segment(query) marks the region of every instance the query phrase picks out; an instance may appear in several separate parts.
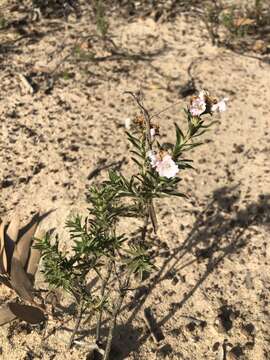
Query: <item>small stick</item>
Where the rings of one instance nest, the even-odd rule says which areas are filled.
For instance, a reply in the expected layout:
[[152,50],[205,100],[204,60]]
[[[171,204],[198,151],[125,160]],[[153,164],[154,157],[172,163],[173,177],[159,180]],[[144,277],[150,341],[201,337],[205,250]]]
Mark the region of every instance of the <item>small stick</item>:
[[151,140],[150,127],[151,126],[150,121],[150,116],[148,111],[143,105],[139,99],[133,92],[129,91],[126,91],[123,93],[131,95],[137,104],[141,111],[141,112],[145,119],[146,124],[147,136],[147,141],[150,151],[152,148],[152,144]]
[[26,77],[23,74],[19,73],[18,74],[19,79],[21,82],[21,84],[23,88],[24,89],[26,94],[32,94],[34,93],[34,89],[33,88],[30,84]]
[[179,104],[183,102],[182,101],[181,99],[180,101],[178,101],[172,104],[156,113],[150,116],[150,120],[153,119],[153,118],[158,116],[170,109]]

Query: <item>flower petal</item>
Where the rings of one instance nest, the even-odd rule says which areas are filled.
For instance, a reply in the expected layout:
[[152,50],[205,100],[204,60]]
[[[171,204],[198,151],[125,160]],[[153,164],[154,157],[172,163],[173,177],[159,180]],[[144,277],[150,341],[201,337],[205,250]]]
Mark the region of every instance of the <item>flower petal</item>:
[[225,98],[221,100],[217,103],[213,105],[212,104],[211,111],[216,112],[214,111],[222,112],[226,111],[227,108],[226,101],[228,101],[228,98]]
[[192,116],[199,116],[203,113],[205,112],[206,108],[206,104],[205,100],[199,97],[196,97],[192,102],[189,108],[189,110]]
[[170,178],[175,176],[179,170],[177,165],[172,159],[170,155],[165,155],[162,160],[157,162],[156,169],[160,176]]

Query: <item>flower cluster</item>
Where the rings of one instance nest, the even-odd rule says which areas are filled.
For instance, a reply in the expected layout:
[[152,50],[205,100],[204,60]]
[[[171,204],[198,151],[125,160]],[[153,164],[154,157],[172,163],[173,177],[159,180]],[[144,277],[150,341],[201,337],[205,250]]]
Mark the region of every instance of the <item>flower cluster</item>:
[[203,90],[201,90],[198,96],[192,98],[190,103],[189,110],[190,114],[195,117],[198,117],[202,115],[207,113],[211,114],[215,112],[224,112],[226,109],[226,101],[228,101],[228,98],[224,98],[219,101],[215,98],[212,98],[207,91]]
[[[157,141],[157,136],[160,135],[158,125],[152,122],[152,118],[149,116],[148,118],[141,114],[132,119],[128,118],[125,121],[125,126],[127,130],[133,130],[141,135],[143,138],[148,139],[148,150],[146,154],[152,169],[153,169],[158,173],[160,177],[165,177],[169,179],[175,177],[179,170],[178,164],[180,164],[178,160],[183,150],[187,148],[191,148],[197,145],[192,139],[194,135],[198,136],[200,129],[205,128],[201,116],[205,114],[209,114],[211,115],[216,112],[220,113],[225,111],[227,107],[226,103],[229,99],[225,98],[219,100],[211,96],[207,90],[201,90],[197,96],[192,97],[188,109],[189,115],[187,119],[194,118],[195,122],[191,120],[192,128],[188,129],[187,134],[184,136],[181,130],[176,125],[177,143],[174,149],[171,153],[163,148]],[[133,137],[128,132],[129,139],[132,143],[139,150],[141,149],[141,145],[139,145],[138,139]],[[157,151],[151,149],[157,145]]]
[[169,154],[163,151],[160,151],[157,155],[154,151],[149,151],[147,155],[150,160],[151,166],[157,171],[160,176],[170,178],[174,177],[178,172],[179,170],[177,165]]

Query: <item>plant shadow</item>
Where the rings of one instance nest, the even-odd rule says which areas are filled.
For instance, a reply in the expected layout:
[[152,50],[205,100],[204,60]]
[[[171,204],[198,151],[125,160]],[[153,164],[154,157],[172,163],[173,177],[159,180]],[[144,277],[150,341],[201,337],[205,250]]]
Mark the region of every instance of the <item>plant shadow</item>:
[[[131,302],[124,309],[133,310],[127,321],[124,329],[125,337],[124,341],[125,345],[121,347],[121,354],[115,359],[122,360],[126,358],[130,352],[137,350],[146,342],[150,335],[144,331],[142,335],[136,332],[133,338],[126,329],[134,330],[131,325],[141,309],[143,309],[146,301],[155,288],[165,279],[172,278],[184,268],[192,263],[205,262],[205,270],[196,283],[178,302],[173,303],[167,314],[157,322],[157,326],[160,328],[168,322],[183,306],[193,295],[200,287],[208,277],[220,264],[226,257],[240,253],[241,251],[248,243],[249,238],[246,233],[250,226],[259,225],[270,228],[270,194],[264,194],[260,195],[257,202],[253,202],[247,205],[246,208],[240,209],[239,203],[240,195],[240,191],[238,187],[228,187],[219,188],[214,191],[210,200],[203,210],[197,216],[197,218],[191,230],[183,243],[179,246],[171,250],[169,257],[166,251],[166,256],[164,261],[158,272],[153,276],[147,284],[140,287]],[[182,265],[182,261],[185,255],[192,255],[194,259]],[[132,341],[126,341],[126,339],[132,339]],[[141,337],[136,338],[137,334]]]

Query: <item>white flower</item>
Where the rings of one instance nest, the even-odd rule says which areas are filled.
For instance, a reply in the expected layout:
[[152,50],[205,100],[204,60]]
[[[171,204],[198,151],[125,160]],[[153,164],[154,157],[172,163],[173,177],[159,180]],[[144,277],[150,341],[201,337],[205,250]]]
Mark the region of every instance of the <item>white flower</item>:
[[155,167],[158,161],[156,154],[151,150],[147,152],[147,156],[150,160],[150,162],[152,167]]
[[154,139],[156,132],[155,128],[151,128],[150,131],[151,140],[152,139]]
[[152,161],[151,160],[151,164],[156,170],[160,176],[170,178],[175,176],[179,170],[177,165],[176,164],[172,159],[170,155],[166,154],[168,155],[163,156],[163,158],[159,160],[155,158],[152,165]]
[[166,154],[160,161],[157,161],[156,166],[156,170],[159,174],[159,175],[164,177],[171,178],[175,176],[179,170],[177,165],[176,164],[172,159],[170,155]]
[[206,91],[201,91],[199,94],[199,96],[193,99],[189,108],[189,110],[192,116],[199,116],[203,113],[204,113],[206,109],[205,92]]
[[225,98],[221,100],[215,104],[212,105],[211,110],[211,111],[216,112],[214,111],[222,112],[226,111],[227,108],[226,101],[228,101],[228,98]]
[[124,122],[125,124],[125,128],[128,130],[130,130],[132,121],[130,118],[126,118]]
[[148,151],[147,155],[150,160],[151,166],[157,171],[160,176],[169,178],[173,177],[177,174],[179,170],[177,164],[173,161],[171,156],[169,154],[165,154],[164,156],[157,155],[156,153],[152,151]]

